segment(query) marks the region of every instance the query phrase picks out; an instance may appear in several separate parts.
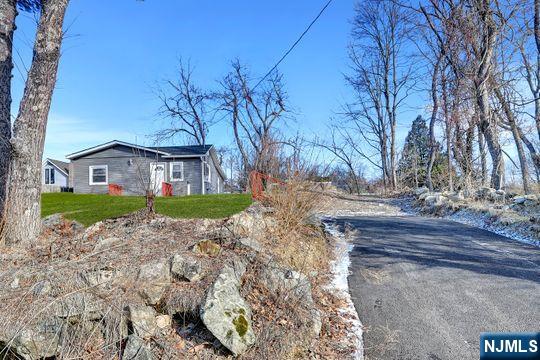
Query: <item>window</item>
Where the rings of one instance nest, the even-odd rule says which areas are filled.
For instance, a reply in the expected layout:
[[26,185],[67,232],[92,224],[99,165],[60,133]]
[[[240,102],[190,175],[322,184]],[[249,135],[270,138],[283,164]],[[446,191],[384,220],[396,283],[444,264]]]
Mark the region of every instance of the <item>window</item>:
[[55,184],[55,170],[51,168],[46,168],[44,178],[45,184]]
[[89,184],[92,185],[107,185],[108,183],[108,166],[106,165],[98,165],[94,166],[89,166]]
[[170,181],[183,181],[184,179],[184,175],[183,162],[173,162],[171,163],[170,164]]

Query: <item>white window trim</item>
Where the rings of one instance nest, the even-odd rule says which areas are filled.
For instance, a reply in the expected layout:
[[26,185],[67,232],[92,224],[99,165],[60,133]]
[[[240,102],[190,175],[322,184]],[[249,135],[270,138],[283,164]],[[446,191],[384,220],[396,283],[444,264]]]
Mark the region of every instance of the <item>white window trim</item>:
[[[54,168],[50,166],[46,166],[44,169],[44,184],[47,185],[55,185],[56,181],[56,174],[53,175],[55,181],[51,183],[51,172],[55,171],[55,169]],[[45,170],[49,170],[49,175],[47,178],[47,171]]]
[[[176,181],[184,181],[184,163],[182,162],[171,162],[169,166],[169,178],[171,182]],[[173,166],[175,165],[181,165],[181,178],[174,178],[173,175]]]
[[211,167],[209,163],[207,162],[205,162],[205,168],[206,182],[211,182]]
[[[89,185],[108,185],[108,165],[92,165],[94,166],[89,166]],[[93,170],[95,169],[99,169],[101,168],[105,168],[105,178],[106,178],[105,182],[93,182]]]

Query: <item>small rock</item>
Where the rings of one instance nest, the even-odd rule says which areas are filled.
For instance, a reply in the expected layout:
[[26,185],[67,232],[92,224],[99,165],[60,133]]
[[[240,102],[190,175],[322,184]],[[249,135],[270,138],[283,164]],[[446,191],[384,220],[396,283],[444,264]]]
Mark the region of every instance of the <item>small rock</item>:
[[160,329],[165,329],[170,327],[172,322],[171,317],[168,315],[160,315],[156,317],[156,326]]
[[423,187],[418,188],[415,190],[415,194],[417,197],[425,193],[429,192],[429,189],[427,187],[423,186]]
[[152,338],[156,333],[158,327],[156,320],[156,311],[152,307],[141,305],[128,305],[128,312],[129,320],[131,323],[134,334],[144,339]]
[[240,247],[243,247],[253,251],[258,252],[262,251],[262,247],[260,243],[256,240],[249,237],[245,237],[238,240],[237,243]]
[[47,280],[42,280],[35,284],[33,288],[33,292],[34,296],[41,296],[45,295],[51,291],[51,285],[49,281]]
[[215,257],[219,255],[221,251],[221,246],[213,241],[211,240],[203,240],[199,242],[193,247],[193,252],[197,254],[206,255],[211,257]]
[[94,251],[101,251],[112,247],[118,244],[122,241],[119,238],[115,237],[110,237],[104,239],[102,238],[98,239],[94,248]]
[[115,271],[110,268],[104,268],[95,271],[83,272],[80,275],[83,280],[87,285],[91,287],[95,287],[106,288],[108,283],[112,282],[115,275]]
[[130,335],[128,337],[124,351],[123,350],[122,360],[150,360],[154,358],[151,351],[144,341],[140,338],[135,335]]
[[14,277],[13,281],[10,283],[10,287],[13,289],[15,289],[19,288],[20,284],[19,286],[20,281],[19,277]]
[[488,209],[487,212],[490,217],[496,217],[502,214],[502,210],[491,207],[491,208]]
[[465,198],[463,194],[463,192],[459,191],[460,192],[452,193],[448,194],[447,196],[450,201],[456,202],[463,201]]
[[201,279],[203,275],[202,268],[200,262],[195,259],[190,258],[182,256],[177,254],[172,257],[171,262],[171,274],[178,279],[186,279],[189,281],[197,281]]

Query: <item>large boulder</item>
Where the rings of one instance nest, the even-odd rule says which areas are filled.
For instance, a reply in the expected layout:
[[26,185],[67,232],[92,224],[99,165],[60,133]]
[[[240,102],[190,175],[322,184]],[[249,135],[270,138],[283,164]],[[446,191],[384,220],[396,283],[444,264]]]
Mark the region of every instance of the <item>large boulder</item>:
[[415,191],[415,195],[418,197],[423,194],[429,192],[429,189],[427,187],[423,186],[424,187],[417,188]]
[[72,220],[65,219],[62,214],[56,213],[46,217],[42,220],[42,224],[44,228],[57,232],[69,230],[76,232],[82,231],[84,230],[84,226],[76,221]]
[[95,295],[85,292],[77,292],[61,298],[60,300],[53,303],[54,312],[57,317],[63,319],[68,319],[71,321],[92,321],[101,319],[103,316],[103,301]]
[[530,206],[534,206],[539,204],[539,200],[537,196],[532,194],[530,194],[526,195],[518,196],[514,197],[512,201],[514,205]]
[[197,281],[201,279],[203,275],[202,267],[199,261],[195,259],[177,254],[171,258],[171,275],[178,279],[185,279],[189,281]]
[[241,296],[239,291],[241,283],[240,282],[241,277],[245,271],[246,264],[236,260],[232,265],[225,265],[215,281],[209,289],[205,300],[200,310],[201,319],[205,325],[220,342],[224,346],[228,349],[236,356],[242,354],[252,346],[255,342],[255,335],[252,327],[251,318],[251,309],[247,303]]
[[476,192],[476,196],[478,199],[491,200],[494,196],[497,190],[489,187],[480,187]]
[[22,358],[27,360],[31,360],[45,358],[52,358],[56,356],[58,352],[60,344],[60,339],[64,325],[59,319],[49,319],[33,328],[25,328],[19,331],[10,343],[10,351],[15,353],[17,358]]
[[169,260],[162,259],[161,260],[141,266],[138,275],[137,280],[139,284],[140,294],[150,306],[158,303],[169,285],[171,281]]
[[439,193],[432,193],[431,195],[427,196],[424,200],[425,204],[429,206],[439,206],[444,204],[448,202],[448,198]]

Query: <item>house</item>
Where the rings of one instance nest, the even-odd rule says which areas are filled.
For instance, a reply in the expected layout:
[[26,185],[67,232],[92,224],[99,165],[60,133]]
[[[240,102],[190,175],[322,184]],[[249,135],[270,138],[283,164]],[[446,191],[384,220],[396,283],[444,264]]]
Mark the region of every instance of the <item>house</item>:
[[226,176],[219,163],[214,145],[173,146],[155,147],[142,146],[116,140],[115,140],[70,154],[65,157],[70,160],[70,178],[74,193],[104,194],[109,192],[110,185],[118,189],[125,195],[143,195],[147,189],[153,189],[157,195],[166,194],[166,189],[172,189],[172,195],[179,195],[222,193]]
[[59,191],[69,187],[69,168],[70,164],[65,162],[53,159],[48,158],[43,162],[42,171],[42,183],[44,192]]

